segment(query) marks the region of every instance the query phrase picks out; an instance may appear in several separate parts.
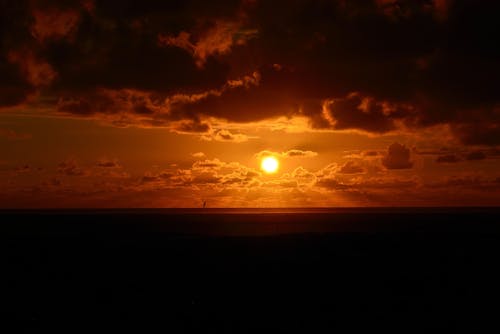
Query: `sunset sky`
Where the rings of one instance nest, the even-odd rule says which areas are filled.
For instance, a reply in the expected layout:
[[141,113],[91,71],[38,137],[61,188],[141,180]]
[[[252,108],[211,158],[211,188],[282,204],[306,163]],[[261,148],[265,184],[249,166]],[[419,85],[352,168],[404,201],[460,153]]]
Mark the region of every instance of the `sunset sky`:
[[[204,200],[209,207],[482,206],[500,206],[500,1],[454,0],[307,0],[138,0],[63,0],[59,1],[0,0],[0,208],[84,207],[202,207]],[[273,156],[280,165],[273,174],[261,169],[262,158]]]

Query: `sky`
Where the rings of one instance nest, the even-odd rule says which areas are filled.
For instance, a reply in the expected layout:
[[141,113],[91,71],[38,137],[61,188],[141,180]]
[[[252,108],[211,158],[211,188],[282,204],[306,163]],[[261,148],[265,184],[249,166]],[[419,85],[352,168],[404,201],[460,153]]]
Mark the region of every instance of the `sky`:
[[[254,207],[500,206],[500,29],[500,1],[453,0],[216,0],[60,0],[0,0],[0,208],[69,208],[202,207]],[[273,174],[261,168],[262,159],[273,156],[280,165]]]

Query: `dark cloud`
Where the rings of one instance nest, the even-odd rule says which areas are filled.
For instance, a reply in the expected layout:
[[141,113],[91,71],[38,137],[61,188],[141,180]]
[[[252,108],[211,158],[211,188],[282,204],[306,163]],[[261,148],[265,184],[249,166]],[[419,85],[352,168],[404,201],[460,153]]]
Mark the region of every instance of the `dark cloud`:
[[368,157],[375,157],[379,155],[379,152],[375,151],[364,151],[363,154],[363,156]]
[[281,155],[284,157],[290,158],[297,157],[313,157],[317,156],[317,153],[312,151],[306,150],[308,151],[293,149],[282,153]]
[[441,163],[455,163],[463,161],[478,161],[487,159],[489,154],[491,156],[495,156],[495,149],[488,150],[488,155],[483,151],[484,150],[471,150],[456,148],[448,148],[444,147],[436,151],[432,149],[428,150],[419,150],[416,148],[412,149],[415,154],[423,155],[436,156],[436,162]]
[[382,164],[388,169],[409,169],[413,167],[413,163],[411,159],[410,149],[404,145],[397,143],[392,143],[388,148],[387,154],[382,160]]
[[440,0],[422,1],[400,0],[374,0],[381,13],[394,20],[404,20],[423,13],[432,13],[437,19],[444,20],[447,18],[449,10],[454,0]]
[[317,152],[310,151],[308,150],[303,150],[294,149],[286,151],[279,153],[281,152],[275,152],[266,150],[258,152],[255,156],[257,159],[261,159],[266,157],[269,156],[273,156],[283,158],[312,158],[318,156]]
[[332,178],[329,177],[325,178],[321,178],[316,182],[316,186],[330,190],[334,190],[338,191],[345,190],[351,188],[349,185],[345,184],[339,180],[335,178]]
[[480,145],[484,144],[493,146],[500,145],[500,119],[499,115],[495,115],[490,121],[484,123],[461,124],[453,127],[453,131],[458,138],[465,144],[472,145]]
[[223,129],[221,130],[217,130],[214,132],[202,138],[209,140],[214,140],[224,142],[232,142],[236,143],[248,141],[249,137],[245,135],[238,133],[233,133],[228,130]]
[[89,175],[89,171],[87,169],[80,167],[76,160],[72,159],[69,159],[58,164],[58,173],[68,176],[85,176]]
[[340,167],[340,168],[338,172],[341,174],[360,174],[365,172],[365,169],[355,161],[349,161]]
[[246,41],[252,38],[256,35],[256,30],[243,29],[243,22],[239,21],[227,21],[217,20],[198,36],[193,38],[192,34],[188,32],[182,31],[176,36],[158,35],[158,43],[165,46],[174,46],[185,50],[192,55],[198,67],[203,68],[209,56],[229,54],[233,47],[246,44]]
[[473,151],[466,154],[465,159],[471,161],[483,160],[487,157],[485,153],[481,151]]
[[20,105],[26,101],[30,95],[34,94],[36,90],[23,75],[19,67],[13,61],[13,53],[4,53],[0,55],[0,72],[2,75],[0,78],[0,107],[8,107]]
[[355,93],[351,93],[345,98],[334,99],[325,103],[323,111],[323,116],[327,122],[327,126],[336,130],[355,129],[361,130],[373,133],[384,133],[396,129],[395,120],[410,113],[411,107],[392,105],[390,103],[382,101],[376,101],[372,98]]
[[498,191],[500,187],[499,179],[491,178],[480,175],[473,174],[471,175],[455,175],[446,177],[438,181],[431,182],[425,186],[432,188],[441,188],[445,189],[454,188],[463,188],[474,189],[479,190],[483,192],[490,191]]
[[117,160],[101,159],[96,164],[97,167],[106,168],[119,168],[121,167]]
[[359,188],[384,189],[399,190],[403,190],[419,186],[419,181],[416,179],[404,179],[392,178],[380,179],[374,178],[376,179],[370,179],[364,180],[355,184]]
[[204,174],[196,175],[189,181],[189,184],[200,185],[214,184],[216,185],[222,182],[222,177],[217,175],[206,173],[208,174]]
[[314,184],[317,178],[315,174],[309,171],[302,167],[297,167],[292,173],[291,175],[294,180],[300,185],[309,185]]
[[30,49],[22,49],[20,50],[10,51],[8,55],[8,60],[9,62],[18,66],[18,70],[27,82],[34,87],[46,86],[52,83],[56,79],[57,75],[52,66],[45,61],[38,58]]
[[298,103],[288,89],[287,76],[274,68],[269,66],[263,66],[257,70],[239,77],[229,79],[225,84],[215,90],[208,91],[198,95],[191,96],[190,98],[179,96],[169,101],[172,116],[187,118],[196,116],[215,117],[229,121],[242,123],[247,122],[258,121],[281,116],[291,116],[298,113]]
[[80,18],[80,12],[76,9],[69,8],[71,9],[50,8],[43,8],[45,9],[34,8],[32,12],[33,20],[31,27],[31,32],[34,38],[43,43],[49,40],[57,40],[69,38],[76,33]]
[[461,161],[460,157],[454,154],[448,154],[446,155],[441,155],[437,157],[436,162],[441,163],[456,163]]
[[214,160],[210,160],[198,161],[193,164],[193,168],[195,169],[208,168],[220,168],[225,164],[218,159],[212,159]]
[[33,170],[32,166],[25,164],[27,165],[17,166],[15,169],[16,173],[20,173],[31,172]]
[[300,115],[308,117],[313,128],[336,130],[359,130],[375,134],[447,124],[461,142],[468,145],[500,145],[500,90],[500,46],[492,41],[500,32],[497,17],[500,3],[492,1],[459,0],[409,1],[404,0],[342,1],[265,1],[227,0],[208,3],[200,0],[174,1],[91,0],[39,1],[0,1],[0,107],[15,106],[40,97],[45,107],[83,117],[99,118],[116,125],[164,126],[179,132],[208,134],[213,126],[209,121],[214,118],[231,122],[253,122],[282,116],[291,117]]
[[[174,128],[175,131],[181,133],[207,133],[211,129],[209,124],[207,123],[201,122],[197,120],[193,121],[189,120],[190,121],[183,121],[179,123],[176,124]],[[160,124],[164,125],[166,124],[162,123]]]
[[258,171],[235,162],[227,163],[216,158],[211,160],[202,160],[194,162],[190,169],[177,169],[167,170],[157,173],[146,172],[141,179],[141,184],[148,186],[157,186],[158,189],[167,187],[176,187],[197,189],[207,187],[213,187],[221,189],[226,188],[238,189],[249,185],[253,183],[258,183],[258,179],[261,174]]
[[140,180],[141,184],[154,183],[169,182],[177,180],[178,182],[178,177],[182,176],[182,173],[180,171],[170,170],[164,170],[162,171],[157,173],[147,172],[142,176]]

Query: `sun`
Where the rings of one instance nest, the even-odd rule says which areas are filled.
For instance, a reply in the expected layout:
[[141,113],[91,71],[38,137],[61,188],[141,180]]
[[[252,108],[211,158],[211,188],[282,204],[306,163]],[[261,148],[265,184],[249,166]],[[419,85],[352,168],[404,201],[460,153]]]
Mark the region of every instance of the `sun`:
[[269,173],[269,174],[274,173],[278,170],[279,166],[279,162],[278,161],[275,157],[271,156],[270,156],[263,158],[261,162],[261,168],[264,172]]

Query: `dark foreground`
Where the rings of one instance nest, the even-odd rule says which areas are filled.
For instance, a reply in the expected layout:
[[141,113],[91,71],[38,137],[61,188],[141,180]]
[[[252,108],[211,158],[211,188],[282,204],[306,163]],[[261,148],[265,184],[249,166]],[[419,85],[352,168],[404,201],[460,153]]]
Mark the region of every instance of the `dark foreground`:
[[439,209],[381,210],[302,211],[249,213],[240,211],[82,211],[0,212],[1,284],[2,328],[12,328],[6,332],[74,332],[195,333],[273,333],[372,332],[422,333],[437,330],[473,332],[500,329],[500,209],[443,210]]

